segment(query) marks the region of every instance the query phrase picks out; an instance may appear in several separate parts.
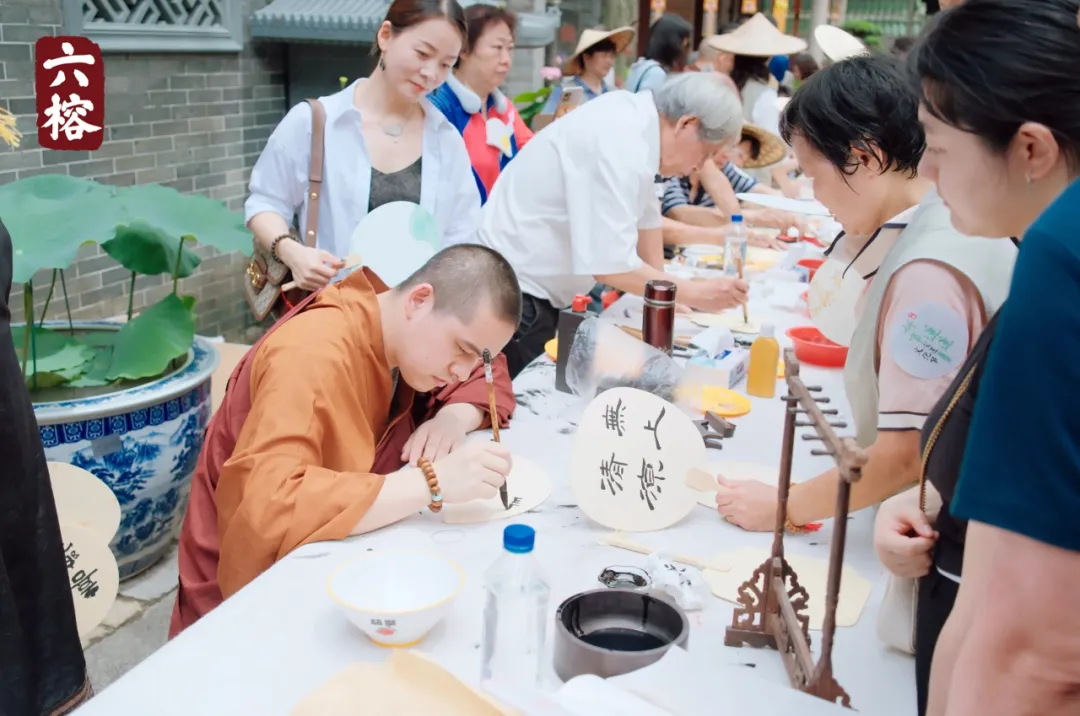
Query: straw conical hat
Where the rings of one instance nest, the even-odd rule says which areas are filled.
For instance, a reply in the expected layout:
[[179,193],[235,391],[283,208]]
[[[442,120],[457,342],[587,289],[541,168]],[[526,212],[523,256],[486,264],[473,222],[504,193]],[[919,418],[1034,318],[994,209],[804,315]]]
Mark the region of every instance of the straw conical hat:
[[580,60],[581,55],[591,47],[605,40],[609,39],[615,44],[616,54],[621,53],[633,40],[636,31],[631,27],[623,27],[608,31],[604,30],[588,29],[583,30],[574,53],[568,58],[563,67],[564,74],[571,75],[579,74],[584,70]]
[[784,34],[761,13],[757,13],[731,33],[712,36],[705,41],[714,49],[731,54],[759,57],[769,57],[793,54],[807,50],[807,43],[802,39]]
[[778,136],[754,124],[744,123],[740,134],[747,136],[751,136],[759,142],[760,150],[757,158],[747,158],[741,166],[745,169],[752,169],[766,167],[773,165],[784,159],[787,153],[786,148]]
[[821,25],[814,29],[815,40],[822,51],[829,60],[836,62],[852,57],[869,54],[868,48],[856,37],[838,27],[827,25]]

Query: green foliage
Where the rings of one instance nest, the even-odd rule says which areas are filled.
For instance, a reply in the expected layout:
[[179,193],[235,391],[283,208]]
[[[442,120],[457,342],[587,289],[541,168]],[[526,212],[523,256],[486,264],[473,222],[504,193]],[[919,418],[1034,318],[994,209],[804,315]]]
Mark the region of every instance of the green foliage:
[[88,180],[62,175],[41,175],[0,186],[0,216],[12,237],[13,247],[13,282],[26,284],[39,269],[66,269],[73,263],[81,245],[104,241],[111,236],[122,219],[119,205],[113,201],[113,188]]
[[182,241],[177,241],[164,232],[139,220],[128,226],[121,226],[117,228],[115,236],[101,245],[102,249],[125,268],[136,273],[146,275],[176,274],[178,278],[190,277],[201,261],[194,253],[182,251]]
[[[35,325],[32,332],[32,340],[27,342],[26,325],[14,325],[12,329],[12,336],[20,362],[25,361],[27,368],[26,373],[28,386],[33,386],[35,374],[37,386],[43,388],[52,387],[78,377],[87,365],[95,356],[94,349],[77,341],[70,337]],[[27,353],[23,347],[29,342],[33,350]]]
[[861,39],[868,48],[879,50],[883,48],[882,36],[884,35],[884,29],[879,25],[871,21],[865,20],[850,20],[842,25],[841,28],[857,38]]
[[13,239],[13,281],[24,283],[28,324],[34,325],[32,276],[40,270],[55,270],[48,297],[51,301],[58,271],[66,307],[68,303],[63,271],[74,263],[81,245],[99,243],[106,254],[135,275],[168,275],[173,277],[173,292],[126,323],[115,335],[100,332],[78,337],[36,326],[28,335],[22,326],[12,330],[28,384],[34,389],[66,385],[73,387],[99,386],[118,381],[157,377],[189,351],[194,339],[194,298],[178,296],[177,281],[192,275],[201,262],[186,244],[197,241],[226,253],[236,251],[250,256],[253,242],[241,215],[231,211],[221,202],[156,185],[118,188],[60,174],[37,176],[0,186],[0,214]]
[[188,296],[183,299],[171,292],[166,297],[126,323],[116,336],[111,365],[105,375],[106,380],[136,379],[160,374],[166,370],[173,359],[185,355],[191,347],[195,333],[194,317],[191,310],[194,303]]
[[514,97],[512,101],[523,121],[527,126],[531,126],[532,121],[535,116],[541,112],[552,92],[552,86],[548,85],[540,88],[535,91],[523,93]]

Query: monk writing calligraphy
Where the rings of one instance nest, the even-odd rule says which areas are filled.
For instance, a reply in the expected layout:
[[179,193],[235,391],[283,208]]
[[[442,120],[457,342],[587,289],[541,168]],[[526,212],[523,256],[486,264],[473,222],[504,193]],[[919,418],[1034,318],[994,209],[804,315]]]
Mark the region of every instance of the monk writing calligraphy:
[[[499,253],[479,246],[457,245],[440,251],[403,283],[390,290],[369,270],[357,271],[297,305],[248,352],[233,372],[224,401],[211,421],[197,466],[179,545],[180,586],[170,628],[172,638],[297,547],[311,542],[341,539],[395,523],[433,503],[438,492],[447,504],[494,497],[511,467],[509,451],[493,441],[461,444],[467,432],[488,427],[488,395],[480,356],[486,348],[496,355],[511,337],[520,319],[521,295],[515,272]],[[504,428],[516,405],[502,354],[493,361],[498,419]],[[431,461],[438,487],[433,489],[416,463],[422,456]]]

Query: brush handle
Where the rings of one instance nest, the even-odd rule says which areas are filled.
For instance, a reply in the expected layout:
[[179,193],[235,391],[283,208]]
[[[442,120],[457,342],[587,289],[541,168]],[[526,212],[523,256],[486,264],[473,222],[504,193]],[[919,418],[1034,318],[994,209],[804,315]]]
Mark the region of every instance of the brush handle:
[[[734,258],[739,280],[744,278],[742,258],[737,256]],[[748,313],[746,304],[742,304],[742,313],[744,321],[744,324],[748,324]]]
[[493,383],[488,383],[489,401],[489,413],[494,441],[498,443],[500,442],[498,418]]

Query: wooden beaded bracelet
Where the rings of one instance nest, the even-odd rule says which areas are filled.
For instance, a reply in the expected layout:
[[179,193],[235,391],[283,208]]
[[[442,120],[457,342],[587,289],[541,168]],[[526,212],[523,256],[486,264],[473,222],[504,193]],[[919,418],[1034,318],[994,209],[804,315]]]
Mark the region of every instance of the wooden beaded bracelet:
[[420,457],[417,463],[427,481],[431,497],[431,503],[427,506],[433,513],[437,513],[442,510],[443,501],[437,476],[431,461],[425,457]]
[[272,240],[270,252],[271,256],[278,262],[282,262],[278,252],[278,246],[281,241],[287,239],[295,241],[299,241],[296,235],[291,232],[283,234],[276,237]]

